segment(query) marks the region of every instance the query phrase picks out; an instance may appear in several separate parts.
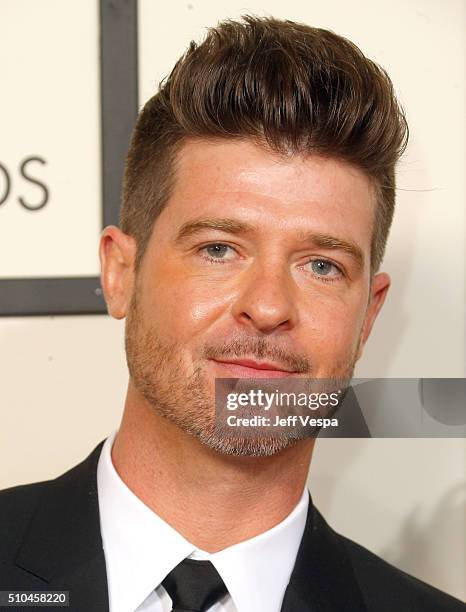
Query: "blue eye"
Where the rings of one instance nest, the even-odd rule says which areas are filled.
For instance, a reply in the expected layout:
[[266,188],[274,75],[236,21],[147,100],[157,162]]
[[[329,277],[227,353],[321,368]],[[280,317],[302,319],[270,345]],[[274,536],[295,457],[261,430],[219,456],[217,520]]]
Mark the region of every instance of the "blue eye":
[[315,259],[310,262],[312,271],[317,275],[323,277],[330,277],[339,276],[340,272],[336,265],[324,259]]
[[224,254],[229,247],[227,245],[223,244],[213,244],[205,247],[204,247],[208,254],[212,257],[221,259]]
[[[200,250],[203,254],[204,259],[211,263],[227,263],[232,261],[235,255],[235,250],[230,246],[226,244],[220,243],[212,243],[201,248]],[[229,250],[232,253],[228,253]]]

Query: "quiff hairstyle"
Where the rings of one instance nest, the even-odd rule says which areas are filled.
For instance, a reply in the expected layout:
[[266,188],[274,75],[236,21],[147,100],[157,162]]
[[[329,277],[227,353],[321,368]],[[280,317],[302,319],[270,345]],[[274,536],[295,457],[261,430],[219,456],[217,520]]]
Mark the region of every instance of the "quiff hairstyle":
[[382,260],[394,210],[395,198],[395,165],[407,145],[408,127],[403,110],[397,101],[391,80],[384,69],[366,57],[354,43],[330,31],[290,21],[246,16],[239,21],[227,20],[210,29],[201,44],[191,43],[170,74],[160,85],[156,94],[146,103],[137,120],[126,161],[120,222],[121,230],[135,238],[137,245],[135,271],[139,269],[155,220],[167,203],[174,183],[176,155],[185,141],[190,138],[250,139],[281,155],[301,155],[316,154],[348,162],[365,173],[374,186],[376,205],[371,248],[371,271],[377,271]]

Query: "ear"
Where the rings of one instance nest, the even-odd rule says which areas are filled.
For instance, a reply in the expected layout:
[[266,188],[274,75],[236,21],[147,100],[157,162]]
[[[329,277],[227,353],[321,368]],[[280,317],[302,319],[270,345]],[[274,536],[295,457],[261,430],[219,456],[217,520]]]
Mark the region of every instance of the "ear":
[[134,266],[136,250],[136,244],[133,237],[124,233],[115,226],[107,226],[103,231],[100,241],[99,254],[101,265],[101,282],[109,314],[116,319],[123,319],[126,315],[134,286]]
[[362,354],[364,346],[370,334],[376,318],[384,303],[391,281],[389,275],[385,273],[378,273],[372,278],[371,290],[367,309],[360,337],[357,355],[356,359],[358,360]]

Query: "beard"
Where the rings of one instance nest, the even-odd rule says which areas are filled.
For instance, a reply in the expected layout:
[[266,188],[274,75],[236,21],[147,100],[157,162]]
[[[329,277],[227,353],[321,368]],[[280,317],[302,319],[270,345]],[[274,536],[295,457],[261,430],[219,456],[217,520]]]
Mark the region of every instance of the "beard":
[[[144,325],[144,316],[140,305],[138,285],[135,287],[126,319],[125,334],[126,359],[131,379],[136,389],[159,415],[172,421],[180,429],[214,451],[225,455],[259,457],[272,456],[310,436],[298,427],[282,429],[279,435],[266,435],[248,427],[247,435],[232,431],[231,427],[219,424],[216,412],[216,399],[205,367],[196,364],[191,374],[187,372],[181,354],[180,345],[175,342],[163,342],[156,329]],[[278,360],[295,372],[311,374],[311,367],[307,358],[270,344],[268,339],[249,336],[218,345],[204,345],[201,363],[206,359],[251,356],[261,359]],[[350,353],[325,374],[325,378],[347,381],[351,379],[356,361],[357,349]]]

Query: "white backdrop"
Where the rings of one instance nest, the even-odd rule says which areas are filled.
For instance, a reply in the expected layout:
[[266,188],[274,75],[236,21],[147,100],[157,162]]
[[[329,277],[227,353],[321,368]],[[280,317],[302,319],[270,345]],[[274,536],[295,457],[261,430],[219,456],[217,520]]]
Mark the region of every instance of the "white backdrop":
[[[383,269],[391,274],[394,286],[355,374],[361,377],[464,377],[466,373],[465,336],[465,229],[464,206],[465,129],[464,116],[465,70],[465,3],[461,0],[366,0],[314,2],[306,0],[249,0],[173,1],[162,5],[155,0],[139,0],[140,101],[144,103],[191,39],[200,37],[206,27],[221,19],[249,12],[293,19],[333,30],[350,38],[388,70],[407,113],[412,139],[399,168],[397,212]],[[0,488],[55,476],[86,456],[97,443],[119,425],[127,377],[123,347],[123,324],[104,316],[0,318]],[[322,440],[318,442],[308,482],[316,504],[334,527],[407,571],[460,597],[466,598],[465,502],[466,496],[466,445],[464,440]],[[94,273],[97,245],[94,200],[99,192],[98,159],[95,146],[97,110],[92,107],[96,74],[92,60],[97,46],[97,1],[79,0],[89,25],[79,43],[82,54],[72,64],[69,53],[58,53],[64,40],[55,42],[57,52],[41,68],[59,79],[50,94],[58,99],[65,88],[70,70],[79,73],[86,112],[73,118],[73,129],[65,139],[59,129],[44,131],[41,143],[49,142],[69,164],[79,167],[89,180],[83,188],[83,227],[70,227],[70,239],[58,236],[54,246],[42,237],[43,265],[59,270],[66,259],[65,273]],[[21,12],[26,23],[38,4],[67,14],[67,24],[79,18],[72,13],[77,0],[4,0],[0,5],[1,23]],[[20,250],[1,251],[1,275],[13,276],[37,264],[37,250],[25,226]],[[1,105],[0,126],[18,125],[25,111],[36,126],[58,106],[24,105],[24,88],[18,88],[18,104]],[[17,157],[34,145],[36,136],[27,129],[17,132],[15,148],[2,142],[0,162]],[[44,38],[58,27],[46,19],[47,11],[35,10],[34,22]],[[34,55],[37,39],[22,35],[21,54]],[[49,164],[49,180],[59,186],[65,166]],[[0,243],[7,208],[0,207]],[[13,47],[19,72],[23,65],[18,47]],[[79,201],[72,195],[70,207]]]
[[[0,103],[0,162],[4,169],[0,175],[0,202],[6,194],[5,170],[10,178],[10,193],[0,208],[0,277],[40,277],[98,275],[99,263],[95,246],[99,238],[101,216],[98,45],[98,14],[96,1],[79,2],[67,0],[2,0],[0,7],[2,30],[0,45],[2,96]],[[36,156],[42,160],[26,162],[25,173],[40,183],[25,179],[20,170],[22,162]],[[46,196],[48,201],[43,208],[33,211],[22,206],[19,199],[34,207],[42,205]],[[43,185],[49,191],[45,197]]]

